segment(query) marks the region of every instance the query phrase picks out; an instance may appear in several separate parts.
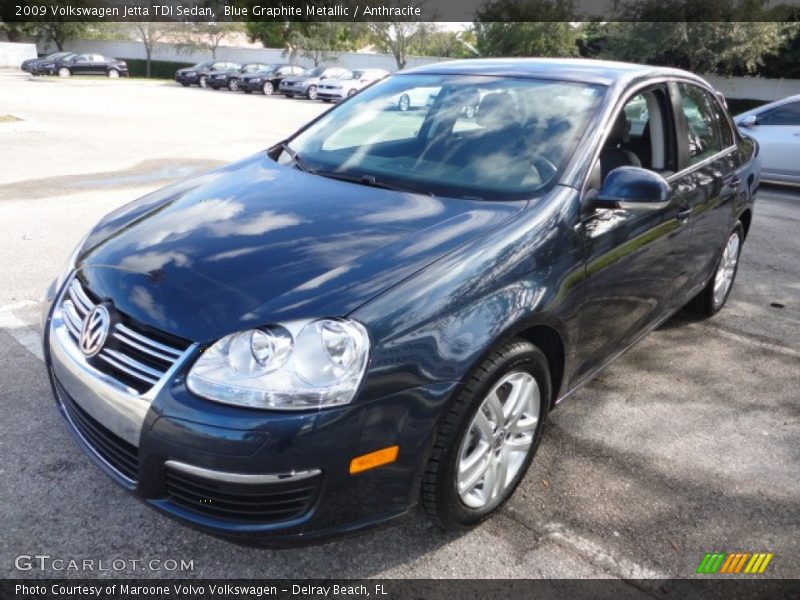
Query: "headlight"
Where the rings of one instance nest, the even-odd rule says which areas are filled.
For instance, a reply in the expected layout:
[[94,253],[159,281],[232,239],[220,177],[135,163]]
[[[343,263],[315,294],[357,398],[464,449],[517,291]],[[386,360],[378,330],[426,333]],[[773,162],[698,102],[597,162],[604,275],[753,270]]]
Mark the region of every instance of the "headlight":
[[261,78],[250,78],[250,81],[254,83],[256,83],[261,82]]
[[186,72],[185,75],[186,76],[190,77],[196,75],[196,72],[190,71],[191,72]]
[[55,67],[55,64],[53,63],[47,63],[41,66],[44,68],[51,68]]
[[342,405],[351,402],[363,377],[368,360],[369,340],[365,328],[358,322],[346,319],[318,319],[294,321],[236,333],[222,338],[205,351],[190,370],[187,380],[188,389],[198,395],[217,402],[254,408],[296,410]]

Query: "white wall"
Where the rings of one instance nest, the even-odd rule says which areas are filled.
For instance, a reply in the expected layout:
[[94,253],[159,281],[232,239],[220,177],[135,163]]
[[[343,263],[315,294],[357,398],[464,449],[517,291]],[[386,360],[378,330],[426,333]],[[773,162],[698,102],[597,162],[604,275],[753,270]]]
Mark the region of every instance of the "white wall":
[[754,77],[725,77],[714,75],[705,75],[705,79],[728,98],[739,99],[751,99],[767,101],[772,101],[793,95],[800,94],[800,80],[792,79],[770,79]]
[[[146,59],[143,43],[131,41],[72,41],[64,45],[64,51],[83,52],[93,52],[121,59]],[[281,49],[251,48],[228,46],[222,46],[217,49],[216,56],[217,60],[228,60],[236,62],[262,62],[269,63],[290,62],[289,57],[283,55]],[[396,63],[392,55],[384,54],[340,53],[337,58],[329,63],[348,68],[379,68],[391,71],[397,70]],[[211,59],[211,53],[207,50],[181,50],[176,46],[169,44],[156,44],[152,57],[153,60],[195,63]],[[408,57],[407,67],[438,62],[445,59],[432,57]],[[297,56],[296,63],[302,66],[314,66],[312,61]],[[39,50],[42,54],[56,50],[41,44]]]
[[31,43],[22,43],[0,42],[0,67],[19,67],[21,63],[25,60],[37,57],[37,52],[36,45]]

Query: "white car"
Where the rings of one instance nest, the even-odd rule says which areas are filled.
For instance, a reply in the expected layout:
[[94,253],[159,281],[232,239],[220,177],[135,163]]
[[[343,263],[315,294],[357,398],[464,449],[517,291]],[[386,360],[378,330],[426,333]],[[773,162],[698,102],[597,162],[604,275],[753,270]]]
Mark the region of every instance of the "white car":
[[391,107],[404,112],[413,109],[429,107],[428,101],[430,96],[436,96],[441,89],[438,87],[419,87],[410,89],[405,92],[398,94],[387,99],[387,103]]
[[389,71],[378,69],[369,69],[365,70],[353,70],[349,76],[335,79],[330,79],[319,85],[317,97],[326,102],[343,100],[352,96],[365,87],[389,75]]
[[762,181],[785,184],[800,184],[800,121],[800,95],[796,95],[756,108],[736,116],[734,120],[742,133],[756,140],[759,144],[762,167]]

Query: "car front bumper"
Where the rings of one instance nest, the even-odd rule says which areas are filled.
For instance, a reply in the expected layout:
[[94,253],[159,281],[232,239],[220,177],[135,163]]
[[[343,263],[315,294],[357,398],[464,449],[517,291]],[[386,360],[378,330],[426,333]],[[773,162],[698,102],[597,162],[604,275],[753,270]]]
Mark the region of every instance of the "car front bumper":
[[188,76],[184,74],[175,74],[175,80],[177,83],[181,83],[196,84],[198,81],[198,74],[191,75],[193,76]]
[[279,85],[279,90],[282,94],[287,95],[295,96],[296,95],[306,95],[309,87],[309,85],[296,85],[288,86],[284,84]]
[[345,98],[345,93],[341,90],[330,90],[319,88],[317,94],[317,98],[320,99],[333,100],[340,101]]
[[[443,383],[406,390],[336,408],[305,412],[270,412],[226,406],[194,396],[186,388],[186,372],[200,350],[194,344],[152,391],[140,397],[91,367],[67,333],[57,307],[45,316],[44,352],[47,369],[57,406],[82,449],[113,479],[152,506],[195,527],[217,535],[276,545],[288,545],[345,534],[403,516],[417,501],[421,473],[441,406],[454,391],[457,384]],[[355,457],[397,444],[400,449],[396,462],[356,474],[349,474],[350,461]]]

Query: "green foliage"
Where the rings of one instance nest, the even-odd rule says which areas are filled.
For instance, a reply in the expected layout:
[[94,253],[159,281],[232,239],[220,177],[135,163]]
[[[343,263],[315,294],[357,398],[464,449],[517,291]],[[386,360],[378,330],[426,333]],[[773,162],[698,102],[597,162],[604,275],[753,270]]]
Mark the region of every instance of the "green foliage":
[[800,79],[800,26],[796,23],[786,23],[784,27],[783,35],[784,41],[777,50],[764,56],[761,64],[757,70],[757,74],[764,77],[777,78],[791,78]]
[[313,23],[296,23],[291,26],[287,37],[285,54],[291,55],[293,63],[295,56],[299,55],[312,61],[316,66],[323,62],[327,62],[335,60],[340,52],[354,48],[351,33],[351,28],[347,23],[331,22],[315,22]]
[[574,8],[571,0],[493,0],[483,5],[477,12],[474,26],[477,48],[483,56],[576,56],[578,52],[578,43],[581,33],[579,28],[571,23],[575,18]]
[[409,46],[409,54],[420,56],[429,56],[453,58],[465,58],[472,57],[476,54],[469,48],[475,46],[474,34],[470,31],[457,32],[441,30],[432,25],[421,26],[419,33],[411,42]]
[[755,22],[615,22],[608,25],[607,36],[601,56],[612,59],[677,67],[700,73],[732,74],[753,72],[760,65],[765,54],[777,51],[783,41],[781,25],[777,23]]
[[475,25],[477,48],[483,56],[546,57],[569,57],[578,55],[578,29],[567,22],[482,22]]
[[289,23],[279,22],[258,21],[245,23],[245,29],[251,42],[260,41],[265,48],[284,48],[291,32]]

